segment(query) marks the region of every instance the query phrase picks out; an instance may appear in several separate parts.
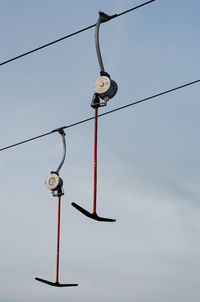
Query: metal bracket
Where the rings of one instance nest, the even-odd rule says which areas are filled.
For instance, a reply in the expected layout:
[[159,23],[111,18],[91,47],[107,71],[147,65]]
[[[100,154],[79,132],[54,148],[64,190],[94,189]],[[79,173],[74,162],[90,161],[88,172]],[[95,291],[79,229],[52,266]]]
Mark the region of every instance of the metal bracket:
[[95,109],[96,108],[102,107],[107,105],[107,104],[106,100],[105,102],[101,102],[99,97],[97,93],[96,92],[93,96],[93,98],[91,103],[91,107]]

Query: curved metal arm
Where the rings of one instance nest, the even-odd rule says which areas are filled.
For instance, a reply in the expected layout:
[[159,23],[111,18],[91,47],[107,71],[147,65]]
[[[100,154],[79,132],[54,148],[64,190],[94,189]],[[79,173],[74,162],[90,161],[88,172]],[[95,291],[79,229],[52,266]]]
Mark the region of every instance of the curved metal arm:
[[110,16],[101,11],[99,13],[99,17],[97,23],[96,22],[95,37],[95,43],[97,55],[98,61],[99,61],[100,71],[101,72],[105,73],[105,71],[102,58],[100,49],[99,40],[99,32],[100,24],[104,22],[106,22],[113,18],[113,16]]
[[95,35],[95,44],[96,48],[97,56],[99,62],[100,70],[101,72],[105,72],[102,58],[100,49],[99,40],[99,31],[100,25],[103,21],[103,18],[101,12],[99,12],[99,16],[98,20],[96,24]]
[[60,133],[62,137],[63,147],[63,156],[61,161],[56,171],[56,173],[60,174],[59,173],[59,172],[65,160],[66,154],[66,146],[65,133],[63,129],[58,132]]
[[105,75],[109,77],[110,77],[108,73],[106,72],[105,71],[101,54],[99,42],[99,32],[100,24],[108,21],[115,17],[117,15],[114,15],[110,16],[101,11],[99,11],[99,17],[96,24],[95,35],[95,43],[97,55],[98,60],[100,68],[100,73],[101,75]]

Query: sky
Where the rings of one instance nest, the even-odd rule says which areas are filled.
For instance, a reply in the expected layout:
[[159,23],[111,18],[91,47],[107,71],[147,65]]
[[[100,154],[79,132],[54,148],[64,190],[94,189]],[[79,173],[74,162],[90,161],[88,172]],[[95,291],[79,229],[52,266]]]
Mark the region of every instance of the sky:
[[[35,276],[55,282],[57,214],[57,199],[52,196],[44,184],[45,179],[51,171],[56,169],[62,157],[62,143],[60,135],[56,133],[0,153],[1,179],[0,224],[0,302],[51,302],[55,301],[88,302],[99,301],[120,302],[197,302],[200,298],[199,282],[200,276],[200,202],[199,173],[200,167],[199,116],[200,104],[199,100],[200,84],[191,86],[103,117],[99,119],[98,164],[98,187],[97,214],[117,219],[115,223],[98,223],[82,215],[71,206],[72,200],[92,212],[93,182],[93,121],[66,130],[67,152],[66,160],[60,174],[64,182],[65,195],[62,200],[60,264],[60,283],[79,283],[77,288],[56,288],[34,281]],[[200,22],[199,16],[200,4],[198,0],[158,0],[153,3],[104,24],[100,27],[100,43],[105,69],[118,84],[118,93],[99,111],[104,112],[129,103],[198,79],[200,66],[199,56],[200,46],[199,34]],[[0,91],[1,107],[0,148],[94,115],[91,105],[94,82],[99,75],[99,70],[94,41],[94,28],[0,67]],[[113,1],[79,0],[27,0],[1,0],[0,34],[1,47],[0,58],[1,62],[97,22],[99,9],[112,15],[139,5],[144,1],[117,0]]]

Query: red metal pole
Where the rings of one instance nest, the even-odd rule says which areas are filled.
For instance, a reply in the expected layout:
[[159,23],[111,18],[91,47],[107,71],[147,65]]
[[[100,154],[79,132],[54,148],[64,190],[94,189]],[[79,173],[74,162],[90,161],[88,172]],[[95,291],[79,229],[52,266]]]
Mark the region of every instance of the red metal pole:
[[98,121],[98,108],[99,107],[95,108],[95,123],[94,140],[94,191],[93,208],[93,213],[96,213],[96,204],[97,188],[97,137]]
[[56,282],[60,282],[58,281],[59,279],[59,254],[60,238],[60,214],[61,202],[61,198],[59,195],[58,200],[58,221],[57,236],[57,257],[56,272]]

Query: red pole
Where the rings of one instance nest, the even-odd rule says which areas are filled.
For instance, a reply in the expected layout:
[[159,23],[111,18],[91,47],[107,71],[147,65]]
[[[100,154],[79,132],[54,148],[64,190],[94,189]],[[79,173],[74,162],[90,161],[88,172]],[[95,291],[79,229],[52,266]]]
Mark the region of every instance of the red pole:
[[58,221],[57,236],[57,258],[56,273],[56,282],[60,282],[58,281],[59,279],[59,254],[60,238],[60,214],[61,202],[61,198],[59,195],[58,200]]
[[98,108],[99,107],[95,108],[95,123],[94,140],[94,191],[93,208],[93,213],[96,213],[96,204],[97,188],[97,136],[98,120]]

